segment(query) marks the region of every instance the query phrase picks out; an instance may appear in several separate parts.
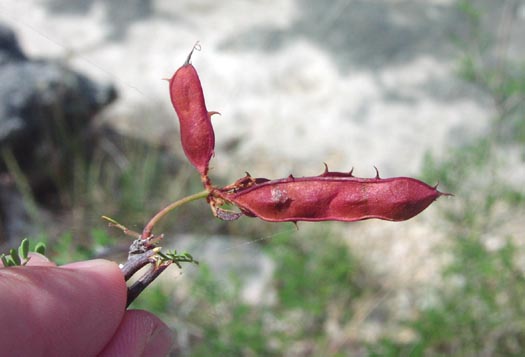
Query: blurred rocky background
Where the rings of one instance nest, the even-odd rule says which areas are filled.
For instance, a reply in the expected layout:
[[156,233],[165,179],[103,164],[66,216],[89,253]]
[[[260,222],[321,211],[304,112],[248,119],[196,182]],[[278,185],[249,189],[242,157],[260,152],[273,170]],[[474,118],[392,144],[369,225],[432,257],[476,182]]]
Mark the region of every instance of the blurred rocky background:
[[332,171],[346,171],[353,167],[356,176],[374,176],[374,164],[382,176],[415,176],[455,194],[454,198],[441,200],[415,219],[400,223],[369,221],[352,224],[300,224],[298,228],[246,219],[226,224],[215,220],[203,202],[181,210],[157,228],[167,233],[167,246],[190,251],[202,265],[183,269],[183,277],[176,268],[142,300],[144,307],[157,312],[172,326],[178,342],[173,352],[183,355],[433,355],[518,355],[525,347],[523,257],[525,184],[525,3],[520,0],[333,0],[185,1],[153,0],[110,1],[84,0],[34,0],[0,3],[0,243],[9,248],[26,235],[48,241],[55,260],[64,261],[124,253],[129,241],[119,232],[106,229],[99,216],[108,214],[137,231],[160,207],[200,189],[199,177],[184,160],[165,80],[182,64],[196,40],[203,47],[191,59],[200,74],[208,108],[222,113],[213,120],[218,145],[210,174],[217,184],[227,184],[249,171],[253,176],[270,178],[318,174],[326,161]]
[[[116,91],[113,86],[99,84],[59,62],[47,59],[31,59],[24,54],[13,31],[4,25],[0,25],[0,147],[2,151],[2,158],[0,162],[1,233],[2,241],[28,233],[27,213],[23,207],[23,194],[29,195],[45,207],[49,208],[58,206],[58,191],[63,188],[59,183],[66,184],[71,181],[74,165],[72,154],[77,150],[83,151],[87,160],[91,152],[88,147],[94,145],[96,138],[92,129],[92,120],[97,113],[116,99]],[[18,177],[18,188],[15,181]]]

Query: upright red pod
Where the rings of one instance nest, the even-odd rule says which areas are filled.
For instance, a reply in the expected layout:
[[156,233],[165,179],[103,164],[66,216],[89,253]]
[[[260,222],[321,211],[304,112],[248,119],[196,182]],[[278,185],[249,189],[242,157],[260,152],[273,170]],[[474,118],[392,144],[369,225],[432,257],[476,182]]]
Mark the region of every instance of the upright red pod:
[[181,140],[183,149],[189,161],[199,172],[203,178],[207,178],[207,175],[209,162],[214,153],[215,137],[210,117],[217,112],[209,112],[206,108],[205,101],[201,84],[198,74],[194,67],[190,62],[195,46],[188,56],[186,62],[174,74],[169,82],[170,98],[179,119]]

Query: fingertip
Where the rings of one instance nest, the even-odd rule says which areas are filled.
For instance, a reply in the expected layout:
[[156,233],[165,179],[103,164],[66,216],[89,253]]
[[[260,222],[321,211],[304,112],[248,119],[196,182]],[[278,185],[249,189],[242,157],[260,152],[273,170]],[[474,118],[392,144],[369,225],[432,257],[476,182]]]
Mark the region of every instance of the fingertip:
[[91,259],[93,260],[80,261],[66,264],[61,266],[62,268],[69,269],[86,270],[104,272],[109,272],[119,270],[118,265],[114,262],[108,260],[102,259]]
[[169,327],[156,316],[146,311],[140,310],[128,310],[125,315],[116,333],[111,341],[99,356],[114,356],[118,355],[135,356],[166,356],[169,352],[173,343],[173,335]]
[[173,344],[173,334],[171,330],[166,326],[157,328],[150,336],[146,344],[143,355],[160,356],[166,356],[172,348]]
[[99,301],[106,301],[107,304],[110,296],[116,304],[122,305],[120,311],[124,311],[126,299],[127,291],[126,283],[123,275],[117,263],[103,259],[92,259],[94,260],[89,260],[70,263],[62,266],[60,268],[69,270],[73,270],[84,276],[89,276],[93,278],[100,287],[99,291],[103,291],[105,296],[100,296]]
[[[37,351],[47,351],[49,355],[95,355],[105,347],[117,330],[125,314],[126,296],[127,289],[123,276],[117,264],[109,261],[101,260],[94,260],[70,264],[62,267],[32,266],[0,270],[0,287],[6,287],[0,296],[0,302],[8,309],[0,309],[0,321],[4,327],[6,321],[10,322],[10,330],[0,334],[0,341],[3,349],[1,355],[10,355],[14,351],[20,351],[19,355],[33,355]],[[22,343],[33,338],[36,330],[39,337],[30,344]],[[38,263],[37,258],[33,263]]]
[[39,253],[34,252],[30,252],[32,253],[29,253],[29,260],[27,264],[27,266],[48,266],[53,267],[57,264],[51,261],[45,256]]

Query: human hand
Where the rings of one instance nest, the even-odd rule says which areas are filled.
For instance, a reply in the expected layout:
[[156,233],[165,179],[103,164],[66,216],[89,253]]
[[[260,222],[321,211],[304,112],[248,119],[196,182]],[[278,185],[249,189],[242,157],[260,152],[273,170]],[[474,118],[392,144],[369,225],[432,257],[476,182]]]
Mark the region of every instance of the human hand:
[[172,343],[172,337],[169,328],[157,317],[149,312],[138,310],[125,310],[126,302],[126,285],[123,276],[116,263],[101,259],[74,263],[58,267],[39,254],[32,254],[28,266],[20,267],[0,268],[0,325],[2,329],[0,336],[0,350],[3,355],[20,356],[167,356]]

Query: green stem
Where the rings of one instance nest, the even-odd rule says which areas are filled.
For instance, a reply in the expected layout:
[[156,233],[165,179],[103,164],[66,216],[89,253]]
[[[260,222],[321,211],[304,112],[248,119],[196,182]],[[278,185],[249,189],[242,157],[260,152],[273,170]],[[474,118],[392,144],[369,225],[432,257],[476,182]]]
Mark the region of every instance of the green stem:
[[172,203],[160,211],[154,216],[150,220],[145,227],[142,233],[141,238],[146,239],[150,237],[152,233],[153,227],[166,215],[173,210],[183,205],[196,200],[208,197],[209,193],[208,189],[186,197],[185,197]]

